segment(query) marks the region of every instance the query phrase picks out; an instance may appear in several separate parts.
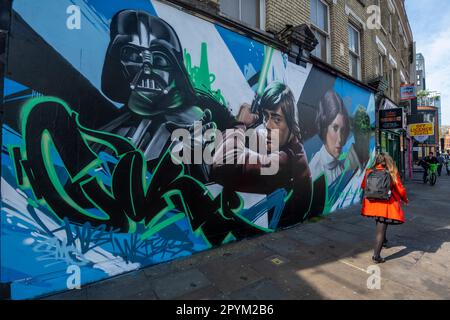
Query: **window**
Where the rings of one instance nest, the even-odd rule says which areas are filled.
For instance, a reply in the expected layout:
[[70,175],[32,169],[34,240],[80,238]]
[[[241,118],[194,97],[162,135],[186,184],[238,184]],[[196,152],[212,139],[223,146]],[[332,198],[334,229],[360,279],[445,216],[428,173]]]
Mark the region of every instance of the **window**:
[[396,98],[394,97],[395,91],[395,69],[391,69],[389,73],[389,84],[390,88],[389,89],[391,98],[394,99]]
[[220,3],[220,8],[221,12],[230,17],[243,22],[253,27],[263,29],[265,23],[264,19],[265,13],[265,0],[221,0]]
[[376,7],[377,5],[379,9],[378,13],[379,11],[379,21],[381,25],[381,28],[384,29],[383,24],[383,18],[384,16],[382,11],[383,11],[382,9],[381,0],[376,0],[375,3]]
[[389,38],[392,44],[394,45],[394,42],[396,46],[397,44],[394,25],[394,18],[391,13],[389,16],[389,34]]
[[329,8],[327,4],[321,0],[310,0],[311,8],[311,16],[312,30],[319,42],[312,54],[317,57],[327,62],[330,62],[330,58],[329,23]]
[[392,36],[393,30],[392,15],[389,15],[389,32]]
[[384,56],[381,54],[379,54],[378,59],[378,74],[379,76],[383,76],[384,72]]
[[348,27],[349,49],[349,71],[351,76],[360,80],[361,79],[360,64],[360,33],[356,28],[349,24]]

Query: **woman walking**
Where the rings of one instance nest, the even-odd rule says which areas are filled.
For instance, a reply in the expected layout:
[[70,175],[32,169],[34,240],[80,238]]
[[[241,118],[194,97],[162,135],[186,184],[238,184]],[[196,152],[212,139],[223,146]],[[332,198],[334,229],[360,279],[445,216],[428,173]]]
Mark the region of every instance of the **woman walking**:
[[375,218],[376,224],[376,233],[374,249],[373,262],[378,263],[384,263],[385,259],[380,256],[382,247],[387,245],[386,233],[388,225],[397,225],[405,223],[404,214],[402,207],[402,201],[408,205],[408,200],[405,187],[403,185],[397,168],[392,158],[387,153],[381,153],[377,155],[375,163],[372,169],[367,170],[366,174],[361,186],[364,191],[362,214],[365,217]]

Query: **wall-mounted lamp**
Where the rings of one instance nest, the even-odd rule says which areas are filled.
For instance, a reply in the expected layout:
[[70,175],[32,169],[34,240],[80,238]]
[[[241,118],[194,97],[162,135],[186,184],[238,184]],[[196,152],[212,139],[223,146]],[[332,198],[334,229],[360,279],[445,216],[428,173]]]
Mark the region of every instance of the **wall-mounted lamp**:
[[312,31],[307,24],[302,24],[297,26],[288,25],[276,35],[279,40],[286,44],[289,48],[289,57],[293,59],[296,62],[294,63],[306,66],[310,54],[315,48],[319,42]]

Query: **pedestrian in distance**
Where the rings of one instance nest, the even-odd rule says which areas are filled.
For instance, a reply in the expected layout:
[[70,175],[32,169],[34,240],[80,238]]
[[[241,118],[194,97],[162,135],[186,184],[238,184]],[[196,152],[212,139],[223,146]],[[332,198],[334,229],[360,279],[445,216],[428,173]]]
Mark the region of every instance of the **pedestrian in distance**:
[[392,158],[387,153],[381,153],[377,155],[374,166],[367,170],[361,186],[364,192],[361,216],[374,218],[376,222],[376,233],[374,247],[374,253],[372,259],[374,263],[384,263],[385,259],[381,257],[381,252],[382,248],[387,246],[387,242],[386,234],[388,225],[399,225],[405,223],[404,213],[402,206],[402,201],[408,205],[408,200],[406,190],[402,182],[397,168]]
[[441,176],[442,170],[444,163],[445,160],[443,155],[442,153],[438,153],[437,157],[438,163],[438,173],[439,177]]
[[450,160],[450,155],[446,154],[445,153],[444,160],[444,165],[446,169],[447,175],[450,176],[450,170],[449,166]]

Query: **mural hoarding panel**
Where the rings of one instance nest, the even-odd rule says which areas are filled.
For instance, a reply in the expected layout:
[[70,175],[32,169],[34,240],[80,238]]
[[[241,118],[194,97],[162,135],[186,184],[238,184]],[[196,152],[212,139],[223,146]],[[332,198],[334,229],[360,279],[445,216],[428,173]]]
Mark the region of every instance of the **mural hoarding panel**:
[[[375,152],[375,98],[373,93],[310,65],[303,67],[289,63],[286,55],[260,43],[156,1],[43,0],[38,2],[15,0],[14,4],[5,89],[2,151],[1,228],[1,282],[12,283],[12,299],[30,298],[69,288],[70,270],[75,270],[81,285],[154,264],[186,256],[236,240],[269,233],[359,202],[361,194],[360,185],[366,168],[372,163]],[[260,153],[244,143],[234,145],[234,135],[244,136],[251,127],[269,153]],[[192,141],[194,152],[198,146],[203,156],[210,150],[210,161],[185,161],[187,141]],[[270,175],[261,175],[261,169],[278,162],[278,169]],[[181,129],[190,134],[187,138],[174,139],[174,132]],[[270,132],[278,132],[279,150],[270,150],[276,145]],[[183,153],[182,162],[173,155],[181,146]],[[241,161],[222,161],[233,157],[242,154]],[[211,131],[216,138],[206,138]],[[199,138],[196,124],[200,123]]]

